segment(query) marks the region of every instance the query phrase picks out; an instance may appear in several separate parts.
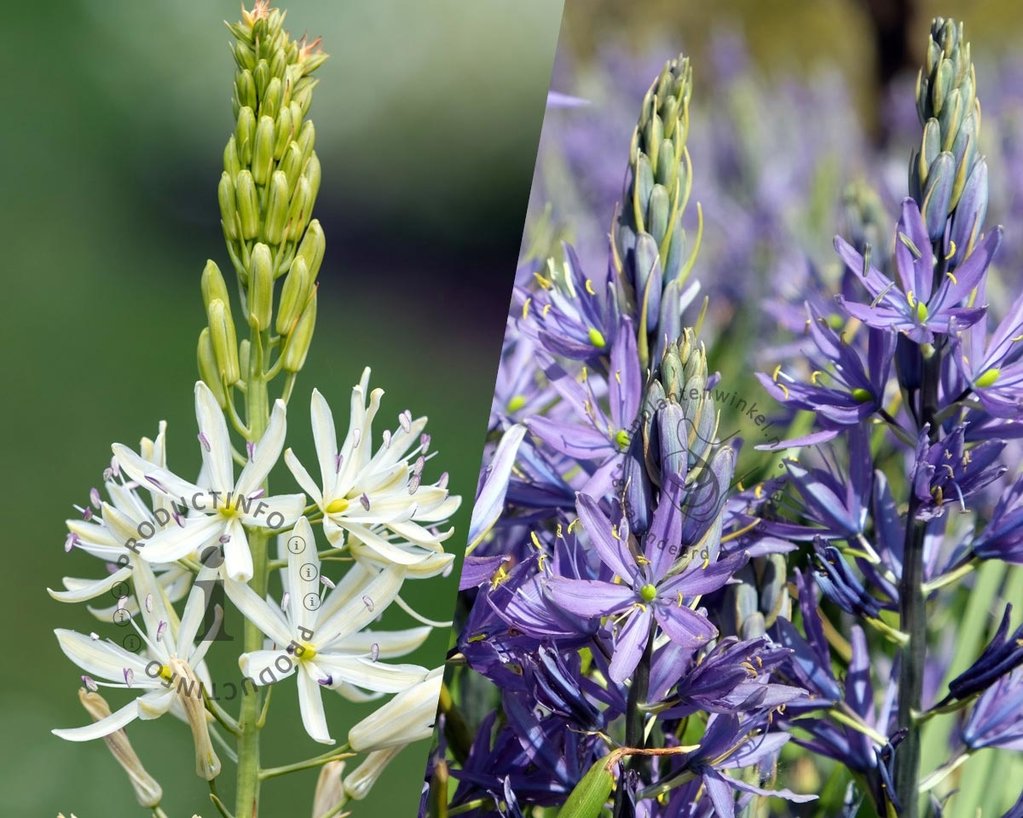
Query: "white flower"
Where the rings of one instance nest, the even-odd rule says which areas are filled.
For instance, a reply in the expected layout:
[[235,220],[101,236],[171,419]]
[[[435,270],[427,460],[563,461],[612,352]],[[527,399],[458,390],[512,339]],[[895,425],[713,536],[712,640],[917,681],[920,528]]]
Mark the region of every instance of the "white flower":
[[319,743],[334,743],[328,732],[320,688],[349,685],[380,693],[399,692],[422,680],[429,671],[417,665],[388,665],[377,660],[409,648],[409,632],[365,634],[358,633],[380,615],[400,591],[405,571],[396,565],[377,571],[354,564],[339,584],[324,597],[320,596],[320,563],[310,525],[304,517],[299,520],[288,542],[288,567],[282,578],[286,594],[282,608],[269,604],[245,584],[227,580],[224,588],[234,605],[274,643],[274,647],[243,654],[238,662],[244,675],[258,685],[272,684],[296,674],[302,719],[307,733]]
[[285,461],[299,483],[323,513],[323,528],[331,544],[339,548],[346,543],[357,559],[383,565],[391,563],[406,566],[412,575],[429,576],[442,572],[452,563],[453,555],[445,554],[441,543],[453,533],[436,529],[457,510],[461,498],[449,495],[444,476],[436,484],[423,484],[422,474],[427,458],[428,437],[423,434],[427,418],[412,419],[408,411],[401,414],[397,430],[385,432],[379,449],[374,454],[372,427],[384,390],[373,389],[366,404],[370,370],[366,368],[358,385],[352,390],[350,427],[339,449],[333,415],[324,397],[314,389],[311,401],[311,419],[321,481],[318,485],[290,449],[285,452]]
[[[80,550],[106,562],[110,570],[100,579],[63,577],[64,591],[48,590],[52,598],[64,602],[84,602],[105,595],[130,579],[136,555],[132,547],[140,537],[139,528],[167,524],[173,519],[173,512],[165,498],[150,491],[152,508],[139,495],[134,483],[122,482],[120,473],[112,467],[104,471],[104,487],[111,502],[104,501],[99,491],[94,489],[90,494],[90,503],[81,509],[82,517],[65,521],[69,532],[65,547],[67,551]],[[193,573],[176,563],[153,564],[161,586],[172,603],[184,598],[191,584]],[[142,439],[140,448],[147,460],[165,466],[166,424],[162,422],[156,440]],[[108,621],[120,608],[132,615],[138,613],[135,598],[131,596],[122,604],[102,609],[88,608],[98,618]]]
[[301,493],[264,498],[262,485],[279,458],[286,434],[285,405],[276,400],[265,435],[249,452],[249,459],[235,481],[232,447],[225,418],[209,388],[200,381],[195,386],[195,403],[203,465],[198,485],[177,476],[161,465],[147,460],[123,445],[114,444],[113,449],[119,466],[137,482],[171,500],[179,510],[191,512],[187,517],[177,516],[176,523],[156,530],[138,549],[144,559],[154,562],[170,562],[195,553],[214,543],[223,544],[225,572],[229,578],[240,581],[252,579],[253,567],[245,527],[281,530],[294,523],[304,510],[305,498]]
[[[82,680],[88,688],[102,686],[140,691],[138,697],[108,716],[84,727],[52,730],[56,736],[72,741],[86,741],[107,736],[137,719],[154,719],[172,710],[191,726],[196,749],[197,774],[209,780],[219,774],[220,762],[212,746],[202,692],[210,686],[210,677],[203,660],[211,641],[194,642],[204,615],[207,597],[202,582],[193,586],[180,621],[165,600],[149,566],[140,561],[135,567],[134,582],[145,630],[139,632],[148,649],[140,656],[111,641],[63,629],[55,630],[62,651],[87,674]],[[204,568],[199,577],[211,578],[217,572]]]
[[443,678],[443,667],[432,670],[422,681],[400,693],[373,713],[352,727],[348,735],[350,747],[355,751],[378,750],[403,746],[432,736]]

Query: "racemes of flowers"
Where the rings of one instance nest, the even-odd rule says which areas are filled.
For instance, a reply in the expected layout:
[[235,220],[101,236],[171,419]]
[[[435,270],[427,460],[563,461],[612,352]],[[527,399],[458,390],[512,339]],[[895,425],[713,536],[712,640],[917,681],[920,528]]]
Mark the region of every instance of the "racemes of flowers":
[[462,575],[459,635],[442,697],[438,746],[430,761],[423,811],[431,815],[540,815],[557,806],[565,816],[632,815],[738,815],[754,799],[810,801],[816,797],[776,786],[775,764],[790,735],[780,727],[780,711],[806,700],[803,682],[775,678],[792,653],[767,633],[787,604],[783,553],[796,547],[782,537],[763,535],[753,515],[766,496],[734,489],[735,447],[720,441],[711,374],[697,328],[685,327],[682,313],[694,303],[697,287],[691,276],[699,240],[683,228],[694,173],[687,146],[692,73],[687,57],[668,62],[646,94],[631,145],[627,177],[605,264],[586,266],[570,247],[532,269],[517,285],[491,420],[492,437],[471,523],[470,548]]
[[[338,430],[327,400],[314,388],[310,402],[315,461],[301,460],[287,445],[287,406],[310,347],[317,311],[317,276],[324,254],[324,231],[311,216],[321,179],[309,110],[317,69],[326,58],[315,42],[291,39],[284,29],[284,13],[261,0],[233,26],[235,132],[228,139],[218,193],[225,239],[238,284],[234,298],[216,262],[208,261],[200,282],[208,325],[200,332],[194,401],[201,468],[195,473],[167,463],[166,424],[137,447],[114,444],[112,460],[77,519],[68,520],[67,551],[87,553],[108,569],[101,579],[66,577],[53,598],[70,603],[88,602],[99,621],[124,626],[121,640],[57,629],[59,647],[81,671],[80,698],[93,723],[53,731],[70,742],[103,739],[130,778],[139,805],[155,816],[165,816],[162,788],[132,749],[125,728],[169,714],[188,725],[194,740],[197,775],[208,783],[211,802],[223,816],[258,816],[262,782],[300,770],[323,768],[313,799],[314,818],[339,815],[365,796],[401,748],[431,733],[440,672],[405,661],[430,635],[429,625],[393,630],[374,627],[392,603],[421,619],[400,597],[405,580],[434,577],[450,569],[452,557],[442,547],[460,498],[448,495],[446,475],[432,483],[425,474],[432,453],[424,419],[403,411],[391,427],[380,432],[381,388],[370,388],[368,368],[352,391],[347,430]],[[324,754],[278,767],[262,766],[259,737],[270,716],[270,692],[295,686],[303,724],[311,740],[331,746]],[[341,736],[329,713],[334,701],[366,702],[397,694]],[[211,676],[206,656],[233,649],[238,671],[219,684]],[[270,492],[267,481],[282,455],[298,486]],[[223,757],[234,763],[234,808],[228,808]],[[244,633],[235,641],[224,622],[241,613]],[[112,711],[99,691],[116,689],[125,702]],[[241,703],[236,716],[225,708],[228,687]],[[236,314],[249,336],[238,340]],[[271,387],[282,378],[279,396],[271,401]]]
[[[842,765],[865,786],[847,799],[849,816],[865,794],[877,815],[1020,816],[1019,781],[996,772],[1013,750],[1023,749],[1022,677],[1023,629],[1011,629],[1011,604],[1020,602],[1019,563],[1020,478],[1015,458],[1007,456],[1006,445],[1020,435],[1023,401],[1019,363],[1023,350],[1023,296],[997,306],[998,320],[989,316],[992,268],[1003,230],[987,224],[988,166],[979,149],[981,118],[977,79],[961,24],[939,18],[931,26],[926,59],[915,88],[921,135],[909,162],[909,186],[892,239],[871,245],[861,232],[835,243],[846,272],[841,294],[810,293],[806,314],[806,358],[787,361],[760,379],[773,398],[788,408],[813,412],[811,431],[774,448],[803,448],[798,460],[788,462],[788,493],[779,513],[762,520],[762,531],[807,545],[809,565],[795,574],[802,628],[779,620],[776,637],[795,652],[780,678],[803,683],[813,696],[808,704],[789,708],[778,719],[799,744]],[[831,301],[827,316],[813,305]]]

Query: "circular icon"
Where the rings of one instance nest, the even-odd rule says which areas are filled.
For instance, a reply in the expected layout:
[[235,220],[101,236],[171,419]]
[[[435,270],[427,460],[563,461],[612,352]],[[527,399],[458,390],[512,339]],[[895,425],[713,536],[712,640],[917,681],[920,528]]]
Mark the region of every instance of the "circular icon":
[[129,594],[129,588],[127,584],[122,581],[113,586],[110,593],[114,598],[119,600],[128,596]]
[[299,573],[302,579],[308,581],[314,581],[318,576],[318,570],[315,564],[311,563],[305,563],[300,568]]
[[287,546],[289,551],[294,554],[300,554],[305,550],[306,544],[303,537],[295,535],[289,538]]
[[318,609],[320,605],[320,598],[318,594],[314,593],[309,593],[304,596],[303,601],[303,605],[307,610],[314,611]]
[[114,613],[112,617],[113,622],[119,626],[126,626],[130,621],[132,617],[131,613],[127,609],[119,608]]
[[142,641],[137,633],[132,632],[126,635],[122,641],[122,646],[127,650],[134,653],[139,651],[142,646]]

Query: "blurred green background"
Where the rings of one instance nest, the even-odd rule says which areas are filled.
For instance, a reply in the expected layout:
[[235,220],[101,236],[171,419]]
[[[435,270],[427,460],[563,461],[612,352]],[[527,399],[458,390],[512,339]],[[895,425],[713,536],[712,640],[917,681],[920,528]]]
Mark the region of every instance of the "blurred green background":
[[[0,670],[0,816],[16,818],[67,816],[106,818],[140,815],[125,777],[100,741],[76,746],[49,735],[50,728],[87,723],[76,697],[80,673],[61,655],[51,631],[59,625],[119,637],[115,626],[98,624],[79,606],[60,605],[45,594],[64,575],[97,577],[103,566],[83,554],[63,554],[63,521],[99,482],[114,440],[134,445],[168,419],[171,461],[188,471],[198,467],[192,401],[195,341],[204,321],[198,283],[208,256],[229,267],[220,232],[216,193],[224,143],[233,126],[229,103],[234,66],[223,21],[238,19],[238,2],[79,1],[5,5],[3,30],[4,122],[0,137],[6,195],[0,208],[5,265],[4,340],[9,387],[3,404],[5,535],[11,559],[4,567],[3,612],[10,643]],[[327,235],[316,339],[292,401],[291,438],[298,454],[309,456],[308,393],[316,384],[345,417],[349,392],[365,364],[373,365],[373,383],[387,390],[382,412],[390,426],[404,407],[428,416],[437,457],[427,475],[449,470],[452,490],[472,499],[562,5],[551,0],[338,3],[298,0],[288,7],[291,33],[321,35],[328,54],[312,109],[324,178],[316,211]],[[144,763],[162,784],[169,816],[215,815],[197,778],[187,729],[168,720],[133,725],[128,731]],[[358,815],[415,815],[426,742],[403,752]],[[276,692],[264,762],[276,766],[323,752],[301,729],[293,684]],[[264,788],[265,816],[309,815],[315,771],[270,781]],[[455,576],[415,587],[408,596],[423,613],[442,620],[451,616]],[[450,549],[461,551],[470,503],[465,502]],[[447,633],[437,633],[430,644],[435,665],[447,647]],[[343,738],[350,721],[335,707],[334,736]],[[214,663],[214,678],[234,680],[238,669]]]

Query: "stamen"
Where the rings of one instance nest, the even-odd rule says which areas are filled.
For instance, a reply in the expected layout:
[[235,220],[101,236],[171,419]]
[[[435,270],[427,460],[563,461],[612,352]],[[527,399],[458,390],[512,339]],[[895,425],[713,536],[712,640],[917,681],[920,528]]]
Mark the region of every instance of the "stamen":
[[98,690],[98,686],[94,679],[90,675],[84,674],[80,677],[84,687],[91,692],[95,692]]
[[205,434],[201,430],[197,436],[200,443],[207,453],[212,452],[212,448],[209,440]]
[[123,670],[123,676],[126,684],[128,688],[132,687],[134,679],[134,673],[132,669],[126,667]]
[[412,419],[410,410],[406,409],[399,416],[399,422],[403,430],[408,434],[411,430],[411,425]]
[[370,511],[371,507],[370,499],[366,493],[364,493],[359,497],[360,503],[367,512]]
[[96,510],[100,510],[102,505],[101,496],[97,488],[93,487],[90,491],[90,501],[93,506]]

